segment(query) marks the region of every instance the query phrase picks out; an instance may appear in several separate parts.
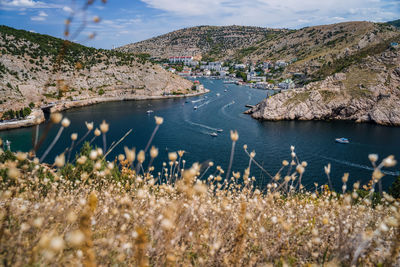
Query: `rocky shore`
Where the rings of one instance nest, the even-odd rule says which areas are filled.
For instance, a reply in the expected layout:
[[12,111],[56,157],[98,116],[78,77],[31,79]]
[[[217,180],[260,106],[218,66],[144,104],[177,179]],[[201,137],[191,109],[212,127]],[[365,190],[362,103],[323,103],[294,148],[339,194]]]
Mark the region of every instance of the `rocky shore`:
[[368,58],[359,64],[352,66],[342,73],[337,73],[321,81],[317,82],[311,83],[304,87],[275,94],[245,112],[256,119],[273,121],[282,120],[350,120],[358,122],[372,122],[380,125],[395,126],[400,126],[400,49],[390,49],[381,54]]
[[41,123],[45,121],[44,112],[40,109],[34,109],[29,116],[25,119],[21,120],[17,120],[2,122],[0,122],[0,131],[5,130],[27,127],[33,126]]
[[180,95],[134,95],[119,96],[99,97],[82,100],[72,101],[64,101],[57,103],[52,107],[50,109],[50,113],[58,112],[72,108],[92,105],[105,102],[126,101],[145,100],[168,99],[173,98],[177,98],[192,97],[205,94],[209,92],[208,88],[203,90],[204,91],[199,91],[195,93],[184,94]]

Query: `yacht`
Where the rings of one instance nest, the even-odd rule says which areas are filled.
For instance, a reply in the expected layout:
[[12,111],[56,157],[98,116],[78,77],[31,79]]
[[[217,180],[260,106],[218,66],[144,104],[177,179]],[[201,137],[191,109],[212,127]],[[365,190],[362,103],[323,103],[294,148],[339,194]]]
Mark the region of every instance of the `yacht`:
[[213,132],[209,134],[213,137],[217,137],[219,135],[215,132]]
[[147,114],[153,113],[155,111],[151,110],[147,110]]
[[219,132],[223,132],[223,129],[218,129],[215,131]]
[[196,106],[194,106],[194,110],[197,110],[198,107]]

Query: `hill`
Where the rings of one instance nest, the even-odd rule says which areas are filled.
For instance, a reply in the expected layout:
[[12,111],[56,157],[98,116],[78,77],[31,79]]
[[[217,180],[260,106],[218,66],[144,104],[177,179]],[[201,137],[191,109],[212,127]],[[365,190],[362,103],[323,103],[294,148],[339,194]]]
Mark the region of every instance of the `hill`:
[[388,22],[387,23],[394,26],[399,28],[400,26],[400,19],[396,20]]
[[319,81],[310,83],[304,87],[279,93],[263,101],[247,112],[255,118],[265,120],[353,120],[359,122],[372,122],[383,125],[400,126],[400,48],[391,46],[384,42],[371,49],[363,50],[355,56],[349,56],[341,60],[338,68],[332,68],[327,77]]
[[286,32],[286,30],[278,30],[258,27],[240,26],[197,26],[199,27],[186,28],[156,37],[140,42],[126,45],[116,49],[119,51],[139,53],[147,53],[154,57],[167,58],[171,56],[201,56],[206,59],[216,59],[229,58],[233,57],[237,50],[252,46],[264,40],[270,36],[274,36]]
[[149,62],[145,56],[88,47],[49,36],[11,28],[6,26],[0,26],[0,88],[1,92],[0,103],[0,113],[26,107],[30,104],[37,107],[51,103],[58,103],[62,106],[57,109],[62,109],[77,105],[86,105],[90,102],[105,101],[112,99],[137,99],[167,95],[191,93],[192,83],[176,75],[169,73],[160,67]]

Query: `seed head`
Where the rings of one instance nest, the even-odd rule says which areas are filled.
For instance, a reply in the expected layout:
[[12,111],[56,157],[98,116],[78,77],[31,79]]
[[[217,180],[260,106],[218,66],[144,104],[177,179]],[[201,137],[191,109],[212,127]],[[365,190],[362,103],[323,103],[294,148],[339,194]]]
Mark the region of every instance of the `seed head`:
[[65,128],[69,127],[70,123],[70,120],[68,118],[64,118],[61,123],[64,128]]
[[98,156],[98,154],[96,150],[92,150],[89,155],[89,157],[91,160],[95,160]]
[[175,162],[177,158],[177,153],[175,152],[170,152],[168,155],[169,161]]
[[94,132],[95,137],[96,136],[100,136],[101,134],[101,132],[97,127]]
[[59,168],[63,167],[65,163],[65,156],[64,154],[60,154],[62,155],[56,156],[54,164]]
[[393,155],[391,155],[389,156],[383,160],[383,165],[386,167],[392,167],[396,165],[397,164],[396,160],[395,160]]
[[100,129],[103,134],[109,131],[109,124],[106,123],[104,119],[101,125],[100,124]]
[[349,175],[349,173],[345,173],[342,178],[342,182],[344,183],[347,183]]
[[368,157],[371,162],[374,163],[378,160],[378,155],[376,154],[369,154]]
[[71,133],[71,140],[76,141],[78,137],[78,134],[77,133],[73,133],[72,135]]
[[158,155],[158,149],[156,147],[152,146],[150,150],[150,154],[151,158],[156,158]]
[[85,121],[86,126],[89,131],[91,131],[94,127],[94,126],[93,122],[91,122],[89,123]]
[[231,129],[230,134],[231,140],[234,142],[236,142],[239,138],[238,132],[236,130],[232,131]]
[[20,176],[20,172],[17,168],[13,167],[9,168],[9,169],[7,173],[8,177],[13,178],[11,179],[15,179],[19,177]]
[[[125,155],[128,162],[131,163],[135,160],[135,149],[129,149],[128,147],[124,147]],[[119,160],[121,161],[124,159],[120,160],[122,159]]]
[[140,163],[142,164],[145,160],[145,154],[143,150],[140,150],[137,156],[137,158],[139,162]]
[[250,157],[253,158],[254,158],[256,154],[254,150],[250,153]]
[[183,156],[185,152],[184,150],[179,150],[178,153],[179,157],[183,157]]
[[59,113],[53,113],[52,115],[51,113],[50,119],[53,123],[57,124],[60,123],[61,119],[62,121],[62,115]]
[[100,18],[97,16],[96,15],[93,19],[93,20],[95,23],[99,23],[100,22]]
[[83,155],[81,156],[77,159],[77,163],[81,165],[85,164],[87,160],[87,157]]
[[19,152],[17,152],[16,155],[17,160],[19,161],[23,161],[27,159],[27,153]]
[[155,117],[155,121],[157,125],[161,125],[162,124],[164,119],[161,117],[155,116],[154,119]]
[[330,163],[326,166],[324,166],[325,173],[328,175],[329,173],[330,175],[331,168],[331,164]]

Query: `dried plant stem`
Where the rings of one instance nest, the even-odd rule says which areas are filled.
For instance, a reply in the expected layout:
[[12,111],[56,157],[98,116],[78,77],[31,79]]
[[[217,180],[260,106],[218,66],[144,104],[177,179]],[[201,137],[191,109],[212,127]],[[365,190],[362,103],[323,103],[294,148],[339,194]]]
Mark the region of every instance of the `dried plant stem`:
[[105,159],[107,155],[112,152],[114,148],[120,144],[132,131],[132,129],[130,129],[119,141],[114,144],[115,145],[110,146],[109,150],[105,153],[104,157]]
[[69,149],[68,150],[67,162],[69,163],[70,158],[72,150],[74,147],[74,142],[76,141],[73,140]]
[[159,128],[159,124],[157,124],[153,131],[153,132],[144,150],[144,153],[146,153],[149,148],[156,133]]
[[44,162],[43,161],[54,146],[57,142],[61,135],[64,129],[64,128],[65,127],[61,126],[56,136],[53,140],[52,142],[46,150],[40,159],[40,162]]
[[106,137],[106,133],[104,133],[102,134],[103,142],[103,150],[105,153],[107,146]]
[[230,160],[228,168],[225,179],[227,180],[229,179],[232,166],[234,155],[235,146],[236,142],[234,141],[233,140],[232,145],[230,157]]
[[82,142],[84,141],[91,131],[92,130],[88,130],[85,134],[76,144],[76,146],[79,146],[81,143]]

